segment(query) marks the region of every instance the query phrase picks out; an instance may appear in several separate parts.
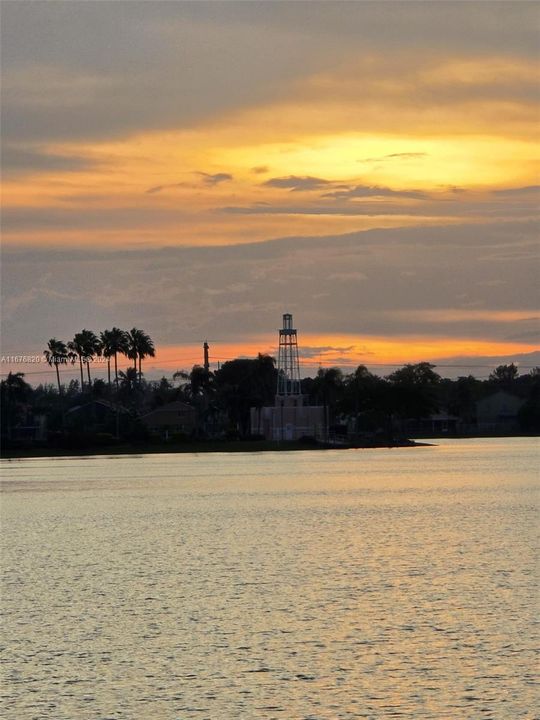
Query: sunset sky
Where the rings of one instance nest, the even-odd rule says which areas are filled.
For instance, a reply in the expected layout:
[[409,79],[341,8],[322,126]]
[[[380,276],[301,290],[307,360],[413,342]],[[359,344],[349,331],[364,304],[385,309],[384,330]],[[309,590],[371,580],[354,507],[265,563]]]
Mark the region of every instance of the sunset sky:
[[[374,369],[427,359],[441,364],[441,374],[457,374],[445,365],[465,365],[481,378],[500,360],[518,359],[524,368],[538,364],[538,253],[539,4],[530,2],[71,2],[2,2],[3,355],[40,354],[50,337],[68,340],[81,328],[141,327],[156,341],[159,356],[146,367],[151,377],[201,362],[201,343],[208,339],[213,361],[274,351],[282,312],[291,312],[298,327],[305,373],[329,364],[351,369],[362,363]],[[20,367],[36,382],[54,379],[46,367]]]

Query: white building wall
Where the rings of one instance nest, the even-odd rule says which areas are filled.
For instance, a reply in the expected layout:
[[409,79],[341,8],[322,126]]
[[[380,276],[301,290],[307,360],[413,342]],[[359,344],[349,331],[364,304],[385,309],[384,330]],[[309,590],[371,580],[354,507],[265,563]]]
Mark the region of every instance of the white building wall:
[[251,409],[251,433],[262,435],[268,440],[279,441],[294,441],[304,437],[314,437],[322,441],[326,438],[325,415],[323,406],[303,406],[301,398],[295,405],[293,396],[284,399],[283,405],[278,398],[277,405]]

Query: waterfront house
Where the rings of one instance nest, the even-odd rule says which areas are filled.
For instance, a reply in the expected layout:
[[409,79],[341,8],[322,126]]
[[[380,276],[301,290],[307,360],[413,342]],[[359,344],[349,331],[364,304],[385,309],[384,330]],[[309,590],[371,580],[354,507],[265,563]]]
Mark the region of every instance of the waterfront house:
[[70,430],[99,433],[104,433],[117,435],[124,426],[129,415],[129,411],[121,405],[101,399],[96,399],[70,408],[65,414],[65,418],[66,428]]
[[152,434],[157,435],[161,438],[167,440],[173,435],[191,435],[197,429],[197,412],[195,408],[181,401],[174,401],[161,406],[146,414],[140,418],[142,423]]

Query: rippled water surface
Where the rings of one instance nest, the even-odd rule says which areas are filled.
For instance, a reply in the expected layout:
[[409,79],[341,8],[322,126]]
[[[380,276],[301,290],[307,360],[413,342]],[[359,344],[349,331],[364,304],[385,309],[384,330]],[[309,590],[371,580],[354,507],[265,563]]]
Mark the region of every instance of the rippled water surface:
[[3,718],[71,720],[208,718],[212,720],[394,718],[434,719],[493,718],[504,720],[536,717],[535,668],[535,540],[537,521],[538,444],[532,439],[440,441],[438,447],[289,453],[176,455],[4,460],[2,505],[3,625]]

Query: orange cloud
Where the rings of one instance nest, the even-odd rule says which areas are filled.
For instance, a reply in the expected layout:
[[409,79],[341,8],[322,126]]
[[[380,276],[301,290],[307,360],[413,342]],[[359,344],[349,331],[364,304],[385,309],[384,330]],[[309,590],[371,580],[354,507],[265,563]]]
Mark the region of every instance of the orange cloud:
[[[376,227],[453,222],[460,205],[466,209],[467,197],[461,195],[445,215],[441,208],[432,214],[427,206],[409,216],[407,202],[398,216],[374,205],[362,217],[323,213],[329,202],[320,198],[325,182],[384,187],[400,191],[438,192],[450,186],[479,190],[535,184],[538,167],[536,160],[537,121],[536,74],[530,63],[515,57],[462,55],[450,59],[442,54],[409,52],[393,54],[357,54],[320,72],[295,80],[276,97],[265,97],[248,107],[232,108],[202,120],[196,129],[142,130],[121,135],[115,140],[57,141],[15,149],[29,164],[4,181],[3,199],[6,212],[46,210],[54,219],[43,218],[41,226],[4,230],[4,241],[20,244],[138,245],[143,244],[228,244],[295,234],[324,235]],[[312,204],[319,204],[317,217],[298,217],[293,205],[303,193],[280,189],[272,179],[290,177],[321,178],[321,185],[298,188],[312,191]],[[216,209],[232,206],[265,208],[269,208],[267,215],[226,217]],[[279,219],[270,212],[278,203],[292,214]],[[33,174],[29,157],[33,151],[38,161]]]

